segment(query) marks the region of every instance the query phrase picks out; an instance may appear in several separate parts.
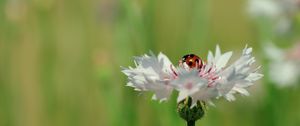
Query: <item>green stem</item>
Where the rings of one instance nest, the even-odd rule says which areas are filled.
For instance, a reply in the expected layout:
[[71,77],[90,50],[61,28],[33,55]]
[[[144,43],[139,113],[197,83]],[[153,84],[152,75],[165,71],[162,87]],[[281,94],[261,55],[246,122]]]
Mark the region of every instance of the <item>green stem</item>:
[[195,126],[195,121],[193,120],[189,120],[191,121],[187,121],[187,126]]

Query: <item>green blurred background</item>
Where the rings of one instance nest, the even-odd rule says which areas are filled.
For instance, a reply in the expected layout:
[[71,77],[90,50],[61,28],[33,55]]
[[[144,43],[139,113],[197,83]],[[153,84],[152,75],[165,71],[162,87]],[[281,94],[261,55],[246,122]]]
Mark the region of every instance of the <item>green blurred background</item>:
[[[7,126],[182,126],[186,123],[176,114],[176,93],[173,93],[172,98],[167,102],[161,103],[151,100],[151,93],[141,94],[126,86],[126,76],[121,73],[120,66],[133,66],[133,56],[141,55],[151,50],[156,53],[164,52],[175,65],[183,54],[194,53],[202,57],[206,57],[208,50],[213,50],[218,43],[224,51],[234,50],[233,58],[237,58],[246,44],[254,48],[254,54],[258,60],[257,65],[264,64],[260,44],[262,37],[254,22],[250,20],[245,11],[247,0],[128,0],[0,0],[0,126]],[[196,123],[200,126],[252,126],[256,125],[265,126],[300,126],[300,112],[299,89],[278,89],[270,84],[268,80],[265,78],[250,89],[251,97],[238,97],[236,102],[229,102],[222,99],[215,101],[216,107],[210,107],[205,117]]]

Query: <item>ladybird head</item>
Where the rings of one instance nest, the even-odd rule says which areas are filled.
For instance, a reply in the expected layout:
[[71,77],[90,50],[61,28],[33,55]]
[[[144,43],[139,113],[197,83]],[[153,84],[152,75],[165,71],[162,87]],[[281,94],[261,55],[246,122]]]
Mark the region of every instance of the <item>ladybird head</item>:
[[194,67],[198,68],[202,68],[203,64],[203,60],[202,62],[201,58],[194,54],[186,54],[188,55],[184,55],[181,60],[181,61],[179,62],[184,63],[190,67],[191,68],[196,68]]

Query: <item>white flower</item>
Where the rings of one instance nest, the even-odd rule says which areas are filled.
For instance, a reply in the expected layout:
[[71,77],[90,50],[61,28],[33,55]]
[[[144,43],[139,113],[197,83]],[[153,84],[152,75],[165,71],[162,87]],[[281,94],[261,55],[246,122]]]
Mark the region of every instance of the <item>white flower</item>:
[[299,48],[285,50],[277,47],[273,44],[272,43],[268,43],[263,47],[265,47],[264,50],[267,58],[270,60],[269,64],[268,73],[270,82],[271,81],[279,87],[286,87],[293,86],[298,80],[299,82],[300,72],[300,67],[299,69],[300,61],[299,56],[296,55],[299,55],[292,52],[297,51],[299,51]]
[[274,30],[279,33],[285,33],[291,28],[292,24],[292,20],[296,15],[299,11],[299,7],[300,1],[298,0],[248,0],[248,11],[251,16],[256,18],[258,17],[260,18],[261,17],[270,19],[275,25]]
[[274,0],[249,0],[248,6],[248,10],[251,15],[256,17],[259,16],[266,16],[271,18],[275,18],[279,16],[280,14],[281,16],[282,11],[280,7],[279,3],[278,3]]
[[255,17],[260,16],[264,16],[272,18],[278,18],[285,15],[287,16],[293,14],[295,14],[298,10],[299,12],[299,7],[300,1],[298,0],[249,0],[248,3],[248,11],[251,15]]
[[[259,79],[264,75],[257,73],[257,69],[252,70],[250,67],[255,61],[254,57],[251,56],[252,48],[246,48],[244,49],[241,57],[232,64],[227,67],[226,66],[233,52],[229,52],[222,54],[218,45],[214,56],[212,52],[209,52],[206,63],[203,63],[199,57],[200,62],[196,61],[196,67],[192,67],[185,61],[180,61],[179,66],[175,68],[166,56],[160,53],[157,58],[152,54],[151,56],[146,55],[141,57],[136,58],[137,68],[124,68],[123,72],[129,77],[129,81],[128,86],[131,86],[140,91],[153,91],[156,97],[161,96],[157,99],[164,100],[170,96],[172,89],[176,89],[179,93],[177,100],[178,103],[187,97],[192,97],[193,104],[199,100],[211,103],[211,100],[216,98],[223,97],[230,101],[234,100],[236,98],[232,94],[238,93],[245,95],[249,95],[248,91],[245,88],[253,84],[253,82]],[[193,62],[190,58],[189,62]]]

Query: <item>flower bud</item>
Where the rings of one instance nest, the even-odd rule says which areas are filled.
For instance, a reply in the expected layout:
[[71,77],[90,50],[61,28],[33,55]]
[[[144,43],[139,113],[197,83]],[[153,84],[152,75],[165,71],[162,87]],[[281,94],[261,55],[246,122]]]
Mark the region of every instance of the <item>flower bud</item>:
[[205,110],[206,106],[204,101],[198,101],[197,100],[196,105],[192,106],[192,99],[191,97],[187,97],[186,99],[179,102],[177,108],[177,112],[179,113],[180,117],[184,119],[188,124],[188,126],[194,126],[196,121],[200,119],[204,116],[205,112]]

